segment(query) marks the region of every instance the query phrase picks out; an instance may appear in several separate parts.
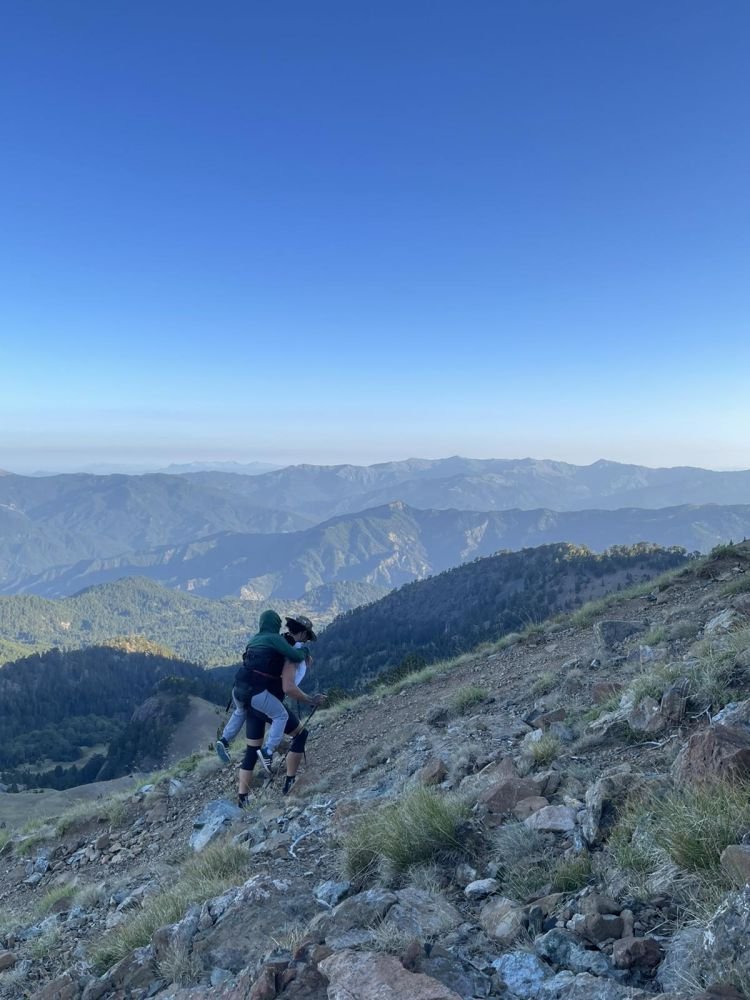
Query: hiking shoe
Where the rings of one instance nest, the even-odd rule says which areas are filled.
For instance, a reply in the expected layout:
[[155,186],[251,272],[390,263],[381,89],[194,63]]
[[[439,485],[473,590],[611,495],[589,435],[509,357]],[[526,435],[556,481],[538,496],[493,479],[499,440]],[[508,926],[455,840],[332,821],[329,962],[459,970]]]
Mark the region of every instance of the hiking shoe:
[[229,746],[223,737],[217,740],[216,745],[216,752],[221,761],[226,764],[231,764],[231,759],[229,753]]
[[261,765],[267,774],[271,775],[271,767],[273,751],[269,750],[267,746],[262,746],[258,752],[258,759]]
[[282,794],[285,796],[287,795],[294,784],[296,780],[296,776],[286,776],[282,790]]
[[249,808],[248,794],[239,794],[237,803],[238,807],[242,810]]

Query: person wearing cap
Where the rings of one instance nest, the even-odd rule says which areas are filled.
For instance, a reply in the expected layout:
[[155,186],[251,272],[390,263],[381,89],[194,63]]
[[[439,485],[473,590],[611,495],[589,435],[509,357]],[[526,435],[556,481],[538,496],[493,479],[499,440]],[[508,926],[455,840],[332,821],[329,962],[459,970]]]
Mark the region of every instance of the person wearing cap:
[[[288,712],[281,700],[262,687],[261,679],[242,667],[236,676],[231,699],[234,710],[216,744],[217,754],[224,763],[230,764],[229,745],[246,722],[248,707],[255,709],[272,720],[268,743],[260,750],[261,764],[268,773],[273,752],[281,741],[288,718]],[[259,630],[249,642],[243,655],[243,665],[251,648],[281,655],[296,664],[296,672],[300,674],[300,666],[304,666],[309,653],[303,642],[297,642],[298,637],[305,638],[304,629],[301,624],[295,636],[289,633],[282,638],[279,634],[282,620],[275,611],[269,610],[260,615]],[[288,628],[291,620],[287,619]]]
[[[269,695],[281,704],[285,695],[316,707],[326,700],[324,695],[308,696],[297,686],[296,675],[299,666],[308,654],[305,646],[293,647],[288,640],[278,635],[282,619],[274,612],[266,612],[261,618],[262,631],[250,641],[243,656],[243,666],[235,678],[237,700],[249,705],[246,724],[247,746],[239,774],[238,806],[246,807],[254,766],[259,759],[263,767],[267,766],[278,743],[273,742],[278,732],[278,741],[285,734],[291,741],[286,760],[286,775],[282,791],[285,796],[294,784],[298,768],[304,754],[308,731],[293,712],[286,712],[286,722],[282,727],[258,706],[263,700],[260,696]],[[290,637],[296,643],[315,635],[309,620],[290,619],[290,629],[302,627],[298,632],[290,631]],[[266,723],[273,722],[267,743],[262,745]],[[272,639],[268,639],[268,631],[273,629]]]

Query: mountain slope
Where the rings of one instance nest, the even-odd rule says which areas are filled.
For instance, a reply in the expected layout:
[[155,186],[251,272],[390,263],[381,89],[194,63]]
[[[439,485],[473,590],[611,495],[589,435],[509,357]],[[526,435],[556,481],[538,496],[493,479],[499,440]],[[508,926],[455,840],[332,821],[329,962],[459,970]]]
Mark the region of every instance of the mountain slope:
[[397,502],[355,515],[343,515],[304,531],[270,535],[223,533],[187,544],[56,568],[33,577],[18,578],[6,587],[6,592],[24,591],[52,597],[73,593],[81,588],[131,575],[145,576],[169,587],[213,597],[241,596],[249,600],[295,600],[324,585],[334,583],[344,587],[366,585],[389,589],[505,548],[512,550],[556,542],[570,542],[601,551],[615,544],[634,544],[643,540],[665,546],[678,545],[691,550],[706,551],[721,542],[750,536],[750,507],[686,506],[656,510],[585,511],[561,513],[549,510],[486,512],[450,510],[421,510]]
[[244,497],[221,492],[178,476],[153,475],[135,476],[97,476],[81,474],[38,478],[12,475],[0,476],[0,581],[42,571],[51,566],[116,555],[123,552],[190,541],[221,530],[275,532],[297,529],[310,522],[296,515],[262,508]]
[[510,631],[518,630],[626,586],[646,581],[687,562],[684,550],[667,550],[651,546],[618,547],[598,555],[580,546],[556,544],[483,558],[393,591],[379,601],[338,617],[323,633],[316,648],[315,673],[316,683],[353,688],[385,669],[397,667],[406,656],[417,656],[427,662],[448,658],[476,646],[480,642],[497,640]]

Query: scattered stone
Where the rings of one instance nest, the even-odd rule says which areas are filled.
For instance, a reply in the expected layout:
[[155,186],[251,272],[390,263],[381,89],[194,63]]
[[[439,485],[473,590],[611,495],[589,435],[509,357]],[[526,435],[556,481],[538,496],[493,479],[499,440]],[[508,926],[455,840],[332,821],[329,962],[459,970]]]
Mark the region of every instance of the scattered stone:
[[11,951],[0,951],[0,971],[4,971],[13,967],[16,963],[16,957]]
[[663,956],[662,948],[654,938],[644,938],[630,937],[615,942],[613,952],[613,960],[616,967],[622,969],[636,968],[650,971],[656,968],[661,963]]
[[514,901],[506,897],[496,896],[486,903],[480,912],[479,919],[481,925],[490,937],[504,945],[511,945],[517,938],[524,927],[524,916],[523,909]]
[[630,728],[638,732],[655,733],[662,731],[666,726],[666,721],[660,711],[660,704],[653,698],[646,696],[640,700],[637,704],[627,715],[627,722]]
[[750,886],[746,886],[737,892],[729,894],[708,924],[704,932],[700,967],[705,979],[721,981],[730,969],[738,976],[750,981],[750,949],[747,944],[750,937]]
[[527,798],[521,799],[513,809],[513,814],[517,819],[521,821],[525,820],[539,810],[549,805],[549,800],[543,796],[532,796]]
[[528,828],[542,832],[570,832],[576,828],[576,811],[568,806],[545,806],[528,817],[524,822]]
[[592,913],[584,916],[582,931],[589,940],[595,943],[599,943],[611,939],[619,939],[623,932],[623,919],[618,915]]
[[499,885],[498,881],[492,877],[487,879],[477,880],[472,882],[465,887],[464,894],[468,899],[483,899],[497,892]]
[[407,971],[393,955],[358,952],[345,949],[335,953],[321,962],[319,968],[329,981],[328,990],[328,1000],[402,1000],[407,997],[411,1000],[463,1000],[459,995],[428,975]]
[[416,938],[425,938],[442,934],[461,923],[462,917],[459,911],[445,898],[419,889],[407,888],[396,892],[397,899],[384,918],[383,923],[394,928],[402,934]]
[[729,632],[741,622],[741,617],[737,611],[733,608],[727,608],[710,619],[704,627],[704,635],[708,636],[718,634]]
[[242,818],[243,813],[238,807],[224,800],[215,800],[208,803],[193,823],[194,831],[190,838],[190,846],[195,852],[200,852],[213,840],[224,831],[226,827],[234,821]]
[[445,764],[440,758],[433,758],[422,768],[418,771],[416,776],[418,781],[422,784],[428,786],[437,785],[443,782],[447,776],[447,769]]
[[645,624],[638,622],[619,620],[604,620],[594,625],[594,634],[596,642],[603,652],[608,652],[614,649],[631,636],[641,633],[647,628]]
[[689,698],[690,680],[685,677],[679,677],[672,682],[664,692],[661,699],[660,708],[661,715],[667,720],[674,723],[681,722],[685,715]]
[[594,975],[609,977],[616,975],[609,958],[600,951],[586,949],[583,944],[575,935],[559,928],[555,928],[536,938],[534,942],[534,952],[559,968],[571,971],[575,973],[588,972]]
[[531,998],[538,997],[542,983],[552,976],[552,970],[535,955],[527,952],[511,952],[493,961],[492,965],[510,995],[519,998]]
[[338,881],[329,880],[316,887],[313,893],[314,897],[318,903],[330,909],[336,906],[349,895],[352,887],[350,881]]

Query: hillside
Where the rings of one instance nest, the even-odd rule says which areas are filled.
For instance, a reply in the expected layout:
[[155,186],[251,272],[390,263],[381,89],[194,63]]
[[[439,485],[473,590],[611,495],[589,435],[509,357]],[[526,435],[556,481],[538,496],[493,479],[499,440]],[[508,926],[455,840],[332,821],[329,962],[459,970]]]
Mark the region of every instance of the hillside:
[[540,459],[468,459],[457,456],[438,460],[413,459],[366,466],[292,466],[252,478],[203,471],[190,477],[195,481],[232,494],[238,493],[264,507],[296,511],[318,520],[371,508],[399,499],[415,507],[428,509],[499,510],[549,508],[555,511],[594,509],[612,510],[624,507],[656,508],[690,504],[744,505],[750,503],[750,471],[720,472],[687,467],[651,468],[601,460],[586,467]]
[[750,776],[750,545],[720,552],[653,586],[653,600],[629,593],[523,636],[515,644],[483,649],[317,716],[308,745],[308,763],[289,800],[258,784],[250,811],[232,811],[236,772],[200,755],[118,799],[79,805],[51,823],[11,834],[0,854],[0,995],[4,1000],[120,997],[167,1000],[370,1000],[377,997],[460,1000],[748,1000],[750,980],[746,781]]
[[706,551],[723,541],[738,540],[750,535],[750,506],[684,506],[651,511],[634,509],[558,513],[552,510],[510,511],[419,510],[397,501],[378,508],[335,518],[306,530],[273,535],[222,533],[185,544],[51,568],[42,573],[14,581],[13,589],[50,597],[67,595],[86,587],[128,576],[144,576],[170,587],[209,597],[237,596],[251,601],[302,600],[309,592],[334,583],[344,587],[366,585],[390,589],[502,549],[514,550],[554,542],[572,542],[600,551],[617,544],[633,544],[644,541],[666,546],[678,545],[690,550]]
[[0,672],[0,771],[4,784],[61,788],[122,775],[135,766],[160,762],[174,728],[189,712],[189,695],[199,695],[223,704],[229,685],[223,676],[172,657],[145,652],[127,651],[109,646],[65,652],[55,649],[8,664]]
[[[178,656],[191,662],[213,666],[236,662],[249,634],[254,633],[260,613],[267,607],[266,602],[233,599],[213,600],[167,589],[152,581],[140,578],[126,578],[115,582],[88,588],[70,597],[59,600],[50,600],[33,595],[0,596],[0,664],[55,646],[78,648],[103,642],[119,636],[143,636],[149,641],[173,650]],[[374,600],[383,595],[385,589],[365,584],[331,584],[311,591],[300,601],[274,601],[280,614],[305,614],[322,627],[337,614],[359,604]]]
[[521,631],[560,612],[568,612],[586,602],[635,584],[646,582],[667,571],[686,564],[685,550],[667,550],[652,546],[616,547],[600,555],[580,546],[557,544],[481,558],[423,581],[407,584],[376,602],[338,617],[324,632],[316,645],[315,682],[349,689],[362,685],[384,670],[398,668],[404,659],[417,657],[423,664],[452,657],[485,642],[493,642],[510,632]]
[[58,565],[67,565],[77,561],[114,556],[127,551],[178,544],[223,530],[250,532],[277,532],[303,527],[308,519],[282,511],[263,509],[249,500],[190,481],[184,477],[152,474],[139,476],[74,474],[43,477],[8,475],[0,477],[0,588],[13,591],[13,581]]

